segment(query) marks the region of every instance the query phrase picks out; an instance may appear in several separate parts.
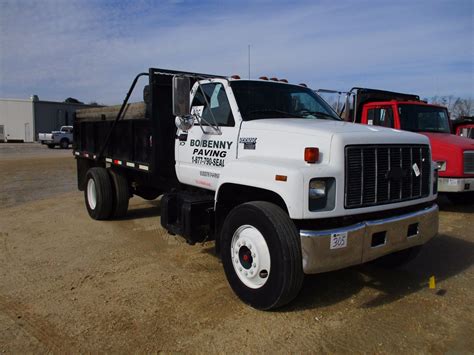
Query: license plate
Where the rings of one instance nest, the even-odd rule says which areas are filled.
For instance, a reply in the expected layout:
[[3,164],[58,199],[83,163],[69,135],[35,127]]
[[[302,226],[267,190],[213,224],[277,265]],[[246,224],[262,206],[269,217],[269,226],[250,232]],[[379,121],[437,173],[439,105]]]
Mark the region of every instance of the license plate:
[[331,234],[330,249],[334,249],[343,248],[347,246],[347,232],[342,232],[344,233],[335,233]]

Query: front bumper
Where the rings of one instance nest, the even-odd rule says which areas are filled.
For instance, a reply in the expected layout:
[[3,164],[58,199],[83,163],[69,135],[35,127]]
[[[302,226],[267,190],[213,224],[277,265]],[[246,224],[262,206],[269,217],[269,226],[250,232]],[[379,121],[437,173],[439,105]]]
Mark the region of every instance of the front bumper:
[[438,180],[438,192],[455,192],[474,191],[474,178],[441,178],[441,176]]
[[[304,273],[311,274],[335,270],[363,263],[393,252],[424,244],[438,233],[438,207],[435,203],[433,206],[414,212],[398,216],[382,219],[361,222],[350,226],[335,229],[319,231],[305,230],[300,230]],[[331,250],[331,238],[340,235],[347,235],[346,246]],[[378,245],[372,246],[375,240]]]

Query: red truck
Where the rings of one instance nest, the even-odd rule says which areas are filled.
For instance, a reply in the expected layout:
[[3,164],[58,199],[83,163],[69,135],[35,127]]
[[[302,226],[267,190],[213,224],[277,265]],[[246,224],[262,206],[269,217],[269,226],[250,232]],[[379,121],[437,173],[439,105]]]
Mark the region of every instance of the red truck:
[[438,163],[439,178],[438,183],[438,190],[447,194],[448,198],[455,203],[472,203],[474,199],[474,140],[452,134],[452,127],[446,107],[427,103],[415,95],[365,88],[354,88],[347,92],[341,92],[329,90],[318,90],[319,93],[333,93],[346,95],[345,103],[339,113],[347,121],[376,126],[381,126],[399,130],[406,130],[422,134],[429,138],[432,149],[432,159]]
[[461,118],[452,122],[453,124],[453,133],[459,136],[474,139],[474,117],[461,117]]

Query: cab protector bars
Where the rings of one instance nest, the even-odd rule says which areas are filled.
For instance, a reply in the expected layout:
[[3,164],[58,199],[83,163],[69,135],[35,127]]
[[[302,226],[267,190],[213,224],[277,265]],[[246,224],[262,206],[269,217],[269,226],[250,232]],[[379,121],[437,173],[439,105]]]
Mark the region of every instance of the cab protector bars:
[[131,86],[115,119],[113,122],[112,126],[109,131],[103,144],[97,156],[96,155],[96,160],[99,160],[102,156],[104,151],[107,146],[112,133],[115,128],[117,123],[122,116],[123,113],[130,97],[137,83],[138,79],[142,76],[149,76],[149,73],[147,73],[143,72],[143,73],[138,74],[133,81]]
[[[195,78],[222,78],[226,79],[226,77],[221,75],[204,74],[200,73],[187,72],[171,70],[167,69],[155,68],[151,68],[149,73],[143,72],[137,75],[133,81],[131,86],[116,117],[97,156],[96,155],[96,160],[101,159],[106,148],[108,144],[112,133],[115,128],[117,123],[121,118],[130,97],[136,85],[139,78],[143,76],[150,76],[150,71],[154,75],[171,75],[169,76],[180,75],[187,76]],[[215,129],[211,124],[210,126]]]

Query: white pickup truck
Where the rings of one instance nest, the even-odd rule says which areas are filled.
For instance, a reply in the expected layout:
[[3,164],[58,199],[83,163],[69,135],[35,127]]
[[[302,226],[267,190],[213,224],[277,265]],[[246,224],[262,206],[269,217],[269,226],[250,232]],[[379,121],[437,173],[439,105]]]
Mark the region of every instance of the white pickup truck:
[[[121,218],[126,214],[130,197],[135,194],[149,199],[164,193],[161,201],[161,225],[171,233],[182,236],[191,244],[214,239],[230,286],[241,299],[255,308],[267,310],[284,305],[297,296],[305,274],[325,272],[375,260],[390,267],[410,260],[438,231],[438,208],[436,204],[437,170],[433,162],[428,138],[415,133],[343,122],[325,101],[304,85],[294,85],[274,80],[243,80],[237,77],[224,77],[151,68],[148,73],[141,73],[135,79],[122,106],[115,116],[88,110],[78,111],[75,124],[78,189],[84,192],[86,209],[93,219]],[[143,105],[126,103],[138,79],[146,74],[149,78]]]
[[62,126],[59,131],[53,131],[50,133],[39,133],[38,138],[41,144],[45,144],[50,148],[54,148],[57,144],[63,149],[68,149],[69,145],[73,143],[73,126]]

